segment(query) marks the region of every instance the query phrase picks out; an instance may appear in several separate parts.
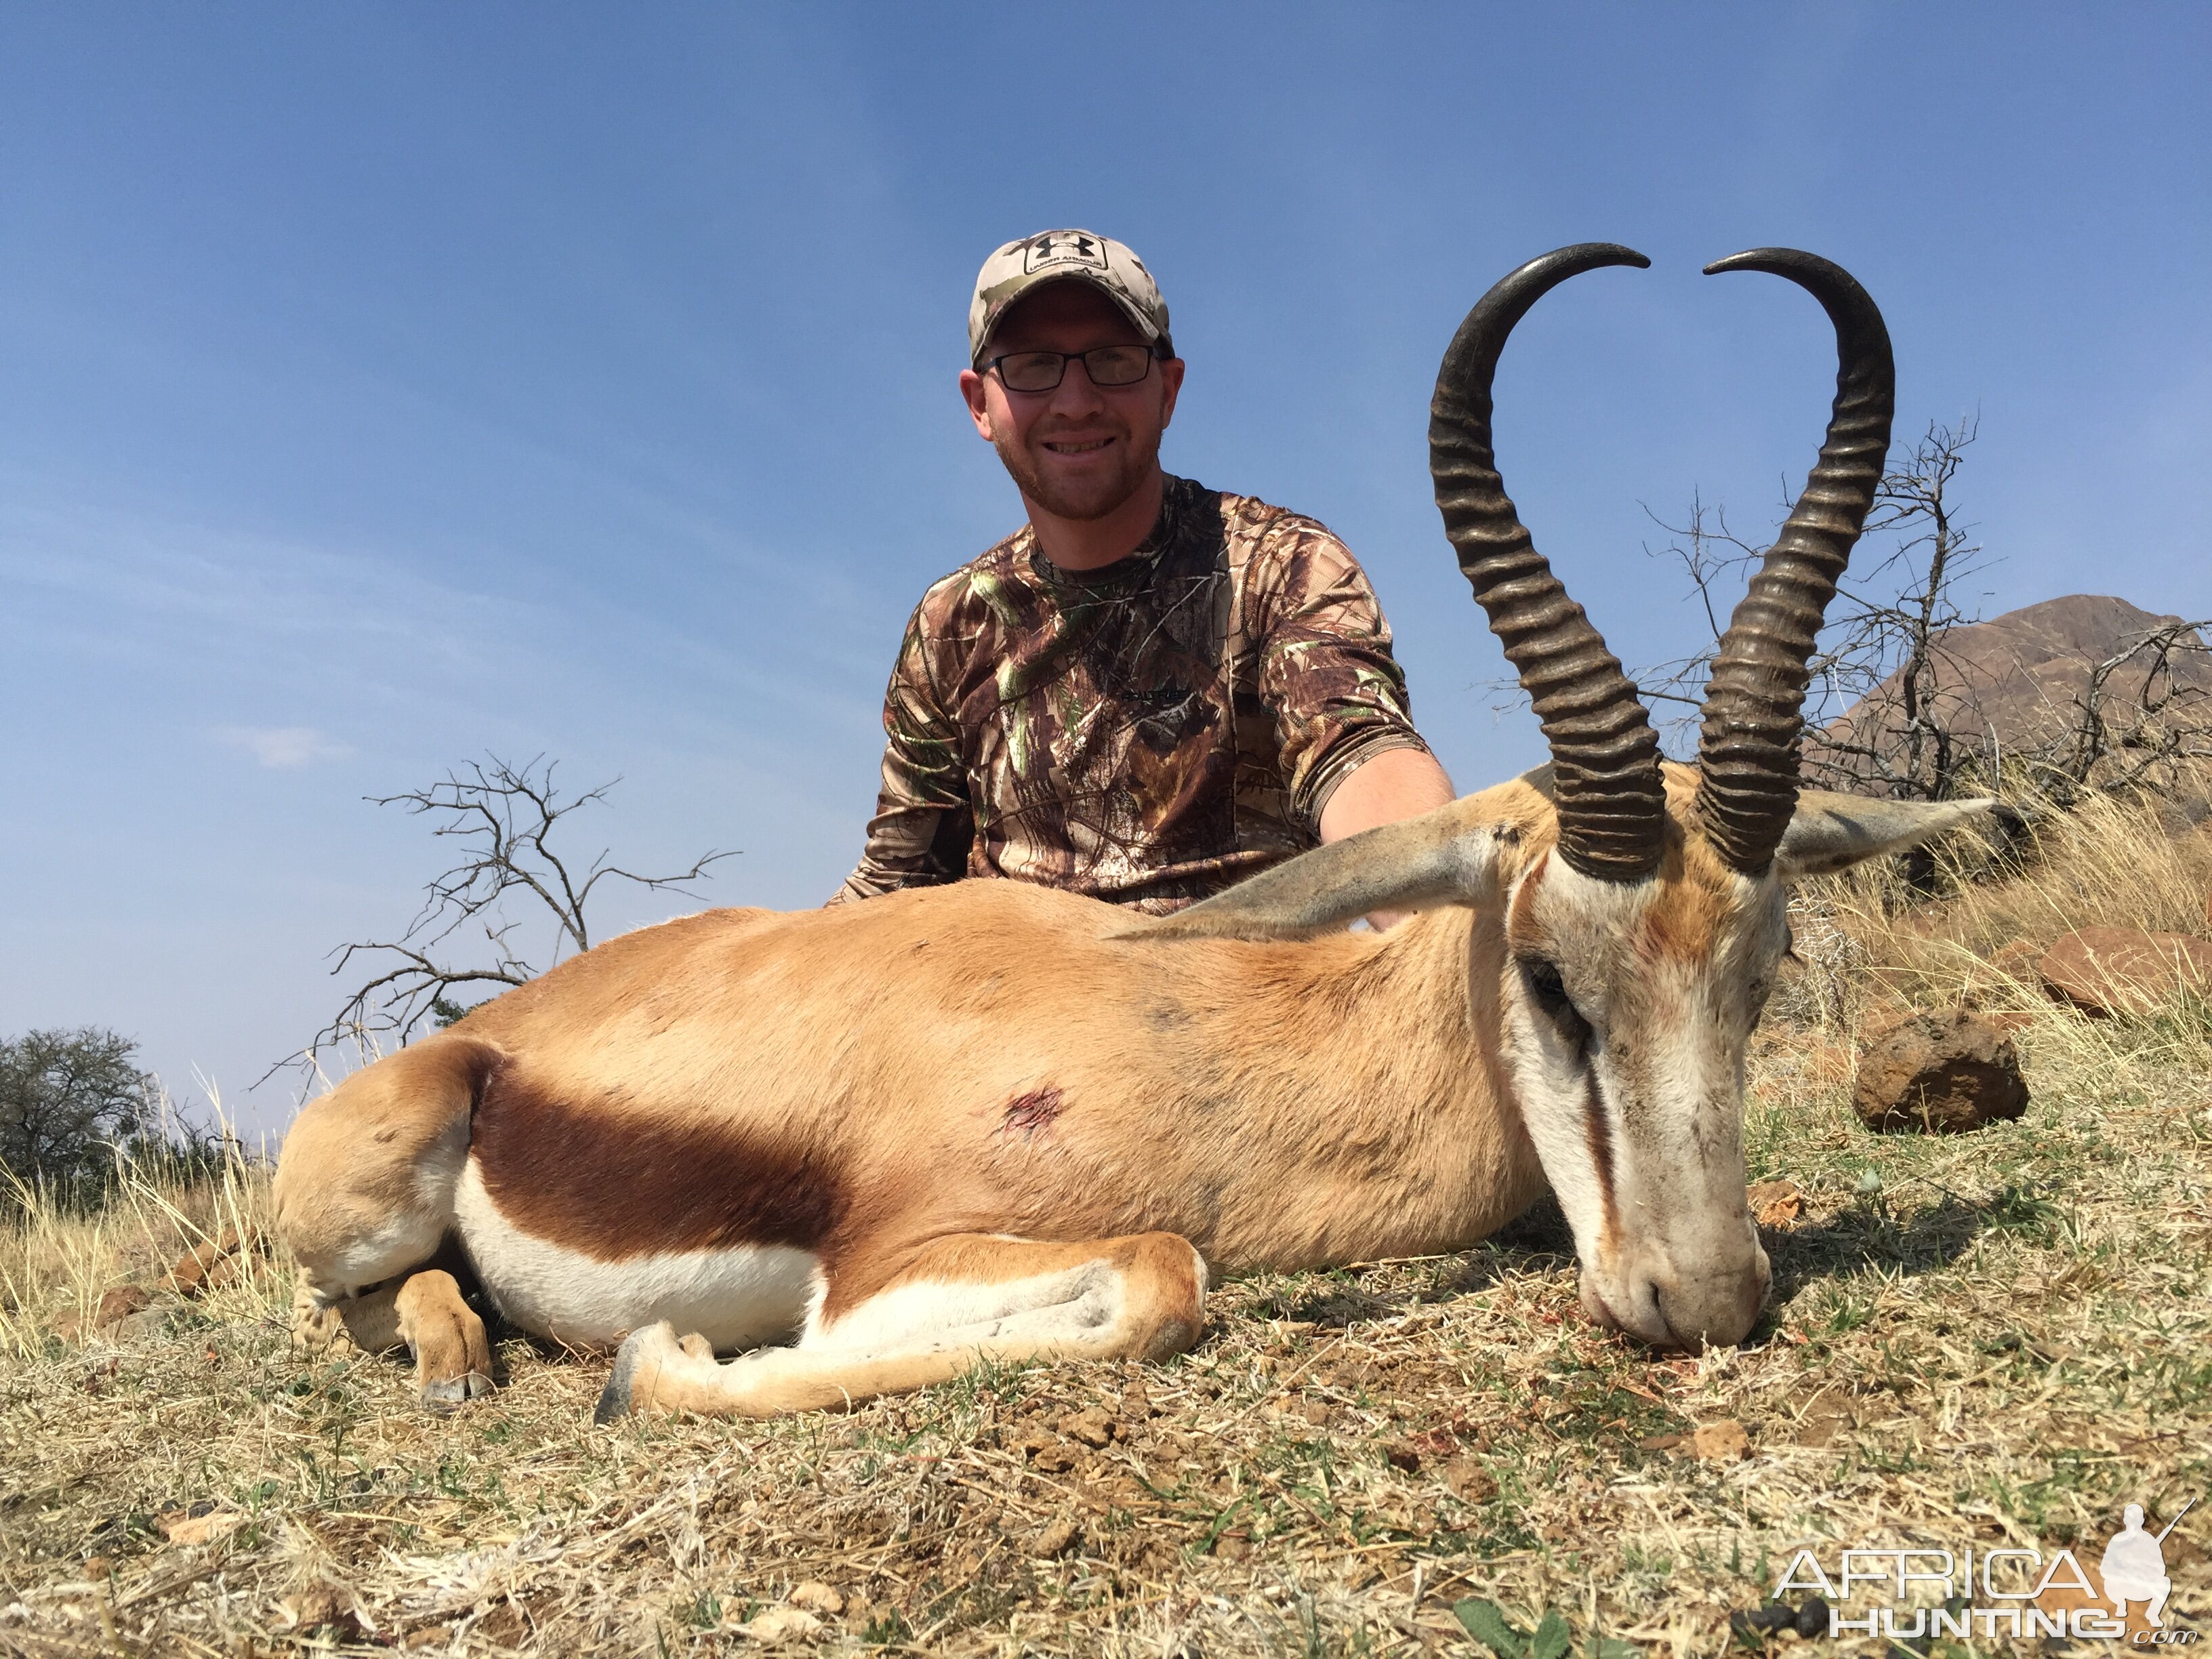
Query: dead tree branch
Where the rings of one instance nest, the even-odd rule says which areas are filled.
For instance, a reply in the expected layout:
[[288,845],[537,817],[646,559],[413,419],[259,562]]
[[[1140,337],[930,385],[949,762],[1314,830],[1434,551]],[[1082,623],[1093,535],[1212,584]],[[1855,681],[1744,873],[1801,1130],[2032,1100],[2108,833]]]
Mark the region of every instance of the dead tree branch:
[[[1963,602],[1968,582],[1990,563],[1961,514],[1958,480],[1979,430],[1976,416],[1930,423],[1910,448],[1897,451],[1879,487],[1855,562],[1839,587],[1808,666],[1802,772],[1808,785],[1918,800],[2021,787],[2063,810],[2086,790],[2163,787],[2180,782],[2184,764],[2212,761],[2212,686],[2201,623],[2168,623],[2122,639],[2105,659],[2087,665],[2087,685],[2026,728],[1985,664],[1968,659],[1973,636],[1960,631],[1981,618]],[[1724,508],[1693,495],[1686,520],[1676,524],[1644,509],[1668,540],[1645,554],[1678,564],[1703,622],[1703,641],[1694,652],[1634,671],[1668,752],[1686,756],[1694,746],[1704,695],[1729,614],[1766,550],[1732,528]],[[1498,712],[1527,703],[1510,679],[1487,683]]]
[[[1960,582],[1983,568],[1980,550],[1959,518],[1953,484],[1978,423],[1969,416],[1948,426],[1936,422],[1882,479],[1861,546],[1876,553],[1841,585],[1808,671],[1811,678],[1803,714],[1809,729],[1821,729],[1850,708],[1880,711],[1863,744],[1849,733],[1826,732],[1808,767],[1808,780],[1911,798],[1936,799],[1953,792],[1967,756],[1958,748],[1953,726],[1935,715],[1936,691],[1944,681],[1944,630],[1972,620],[1956,602]],[[1709,636],[1696,653],[1638,671],[1637,680],[1648,699],[1680,706],[1684,712],[1662,723],[1677,750],[1685,750],[1732,603],[1717,596],[1740,591],[1765,550],[1730,528],[1724,510],[1693,497],[1687,521],[1675,526],[1645,510],[1672,539],[1652,555],[1680,562],[1705,619]]]
[[[448,1024],[468,1011],[453,994],[475,987],[517,987],[592,944],[587,909],[601,882],[612,878],[651,890],[685,890],[731,852],[709,852],[681,873],[649,876],[610,864],[605,849],[586,866],[552,844],[556,830],[572,812],[604,801],[617,780],[565,797],[555,781],[557,763],[541,756],[518,768],[494,757],[456,769],[428,787],[367,799],[434,818],[432,835],[459,842],[459,860],[426,885],[422,906],[398,939],[350,942],[334,951],[333,976],[344,975],[361,958],[379,969],[349,993],[334,1018],[300,1052],[265,1073],[295,1066],[312,1074],[325,1050],[350,1042],[365,1054],[411,1040],[427,1024]],[[530,912],[552,923],[552,937],[541,964],[510,942],[521,923],[505,913],[510,894],[536,901]],[[480,934],[474,950],[461,955],[460,944]]]
[[2074,698],[2075,718],[2065,738],[2049,756],[2022,757],[2045,789],[2062,805],[2069,805],[2091,786],[2108,791],[2133,788],[2162,774],[2170,776],[2181,763],[2212,760],[2212,699],[2202,686],[2177,677],[2177,659],[2212,657],[2201,631],[2212,627],[2212,619],[2172,623],[2123,641],[2121,647],[2091,666],[2084,690]]

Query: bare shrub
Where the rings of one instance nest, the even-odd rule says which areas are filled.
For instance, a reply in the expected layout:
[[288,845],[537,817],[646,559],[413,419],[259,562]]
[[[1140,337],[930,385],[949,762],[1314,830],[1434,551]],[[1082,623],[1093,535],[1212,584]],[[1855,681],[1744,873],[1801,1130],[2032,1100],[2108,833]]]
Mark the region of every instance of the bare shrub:
[[[493,756],[454,769],[428,787],[368,799],[433,819],[432,835],[459,842],[460,860],[429,883],[414,919],[397,939],[351,942],[337,949],[332,975],[344,975],[360,958],[377,969],[348,993],[337,1014],[299,1054],[277,1062],[264,1078],[292,1065],[312,1075],[325,1049],[350,1042],[366,1057],[463,1017],[469,1010],[454,994],[520,986],[593,942],[587,908],[601,882],[612,878],[652,890],[684,890],[730,852],[708,852],[680,874],[644,875],[609,864],[605,848],[589,862],[554,842],[573,813],[604,801],[618,779],[567,797],[555,781],[558,763],[541,756],[518,768]],[[550,934],[540,949],[516,942],[526,918]],[[524,900],[523,916],[507,912],[509,896]]]
[[[1876,699],[1881,706],[1878,742],[1840,747],[1808,769],[1808,782],[1909,799],[1948,799],[1978,755],[1978,745],[1960,744],[1954,722],[1938,714],[1937,690],[1945,680],[1942,645],[1945,631],[1976,618],[1960,608],[1961,585],[1985,567],[1983,550],[1960,517],[1954,484],[1979,427],[1970,416],[1949,425],[1933,422],[1909,453],[1893,458],[1878,490],[1854,566],[1841,582],[1808,670],[1811,678],[1803,712],[1808,729],[1830,726],[1847,710]],[[1687,655],[1638,671],[1638,684],[1646,697],[1681,710],[1664,724],[1678,749],[1686,750],[1732,604],[1728,598],[1763,558],[1766,550],[1731,529],[1725,508],[1694,496],[1686,521],[1677,526],[1650,514],[1672,539],[1654,556],[1680,562],[1708,625],[1708,639]]]

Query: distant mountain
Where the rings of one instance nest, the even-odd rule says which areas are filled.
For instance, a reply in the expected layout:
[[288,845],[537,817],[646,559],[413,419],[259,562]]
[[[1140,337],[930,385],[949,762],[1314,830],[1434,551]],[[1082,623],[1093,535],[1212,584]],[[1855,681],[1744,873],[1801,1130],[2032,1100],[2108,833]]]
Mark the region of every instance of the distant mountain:
[[[2001,756],[2065,766],[2080,754],[2092,702],[2104,726],[2099,746],[2116,752],[2093,770],[2092,781],[2108,781],[2154,747],[2178,740],[2185,747],[2212,753],[2212,656],[2200,635],[2180,629],[2182,618],[2150,613],[2112,596],[2077,594],[2044,602],[1938,634],[1930,653],[1935,667],[1929,720],[1959,752],[1988,760]],[[1884,778],[1905,773],[1911,757],[1899,672],[1893,673],[1835,721],[1806,738],[1805,767],[1808,781],[1879,788]],[[2105,675],[2094,699],[2091,684],[2099,666],[2124,654],[2121,663]],[[2175,635],[2173,648],[2160,653],[2150,643],[2163,633]]]

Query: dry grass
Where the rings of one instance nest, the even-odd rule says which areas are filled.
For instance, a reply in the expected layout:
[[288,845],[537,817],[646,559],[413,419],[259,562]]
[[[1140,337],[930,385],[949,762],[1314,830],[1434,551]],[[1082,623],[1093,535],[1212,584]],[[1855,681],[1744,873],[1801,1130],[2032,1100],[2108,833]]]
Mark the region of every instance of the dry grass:
[[1900,1006],[1968,1006],[1996,1012],[2040,1012],[2047,1006],[2029,954],[2007,959],[2007,946],[2041,947],[2072,929],[2114,925],[2204,936],[2212,920],[2212,832],[2168,836],[2154,801],[2095,796],[2073,812],[2041,823],[2027,848],[2000,857],[1992,842],[1954,836],[1936,882],[1944,896],[1934,902],[1905,888],[1899,864],[1864,866],[1844,875],[1806,884],[1792,905],[1808,974],[1784,999],[1789,1012],[1822,1024],[1883,1018]]
[[150,1285],[184,1253],[230,1230],[236,1235],[255,1231],[266,1205],[266,1171],[227,1133],[219,1176],[181,1178],[158,1166],[121,1169],[115,1199],[88,1215],[56,1203],[0,1168],[0,1224],[12,1223],[0,1247],[0,1356],[34,1355],[49,1346],[51,1327],[67,1317],[90,1329],[105,1291],[125,1279]]
[[[2093,1023],[2051,1006],[1985,963],[2004,938],[2097,920],[2203,929],[2204,850],[2135,834],[2099,842],[2094,819],[2060,830],[2033,874],[1967,891],[1923,919],[1866,880],[1807,896],[1808,969],[1760,1036],[1747,1131],[1755,1178],[1789,1176],[1804,1196],[1767,1234],[1778,1274],[1775,1312],[1744,1347],[1662,1362],[1583,1325],[1564,1232],[1545,1212],[1465,1255],[1230,1285],[1200,1350],[1170,1364],[992,1370],[911,1398],[770,1424],[588,1420],[605,1364],[503,1340],[504,1389],[449,1419],[418,1415],[407,1372],[391,1360],[292,1358],[283,1263],[169,1311],[162,1330],[71,1349],[40,1333],[126,1270],[143,1279],[220,1219],[254,1219],[266,1188],[241,1170],[222,1190],[138,1192],[92,1221],[35,1211],[0,1255],[0,1646],[30,1655],[343,1652],[693,1654],[752,1649],[738,1627],[812,1581],[846,1600],[797,1650],[1139,1655],[1478,1652],[1449,1611],[1460,1596],[1492,1598],[1524,1630],[1556,1607],[1583,1653],[1597,1635],[1656,1653],[1715,1653],[1798,1546],[2101,1542],[2131,1500],[2163,1516],[2212,1486],[2212,1059],[2203,1007],[2179,1004],[2153,1020]],[[1855,1031],[1905,998],[2002,1005],[2015,994],[2033,1103],[2022,1121],[1954,1139],[1869,1135],[1844,1103]],[[2166,1547],[2181,1623],[2212,1616],[2203,1505]],[[1706,1462],[1667,1437],[1727,1419],[1748,1431],[1747,1457]],[[160,1517],[211,1504],[206,1542],[170,1541]]]

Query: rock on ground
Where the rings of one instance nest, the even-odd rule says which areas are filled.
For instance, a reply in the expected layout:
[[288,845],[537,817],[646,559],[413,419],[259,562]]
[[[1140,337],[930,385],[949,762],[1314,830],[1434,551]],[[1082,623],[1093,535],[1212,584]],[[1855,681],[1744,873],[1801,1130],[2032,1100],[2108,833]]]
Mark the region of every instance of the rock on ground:
[[788,1605],[809,1613],[831,1616],[842,1615],[846,1608],[846,1597],[836,1588],[823,1581],[811,1580],[797,1583],[786,1598]]
[[1853,1106],[1863,1122],[1879,1132],[1926,1130],[1939,1133],[1961,1133],[2021,1116],[2030,1097],[2011,1037],[1978,1014],[1954,1012],[1910,1016],[1875,1036],[1861,1059],[1853,1088]]
[[1735,1462],[1750,1456],[1752,1449],[1747,1433],[1741,1423],[1733,1419],[1723,1419],[1698,1426],[1688,1438],[1692,1453],[1701,1460],[1717,1462]]
[[2037,972],[2045,990],[2055,998],[2093,1015],[2149,1014],[2185,988],[2212,994],[2212,943],[2179,933],[2148,933],[2130,928],[2098,927],[2068,933],[2056,941],[2040,960]]
[[732,1626],[738,1634],[765,1645],[778,1646],[810,1641],[823,1630],[823,1621],[814,1614],[800,1608],[787,1607],[768,1609],[747,1622]]
[[248,1227],[242,1235],[235,1225],[225,1225],[219,1235],[204,1242],[179,1259],[168,1273],[168,1286],[185,1297],[194,1297],[234,1282],[244,1271],[244,1258],[250,1253],[265,1251],[268,1243],[257,1228]]
[[149,1305],[151,1296],[142,1287],[124,1282],[105,1290],[93,1314],[88,1330],[79,1311],[66,1311],[53,1321],[50,1329],[65,1342],[76,1343],[92,1332],[112,1332]]

